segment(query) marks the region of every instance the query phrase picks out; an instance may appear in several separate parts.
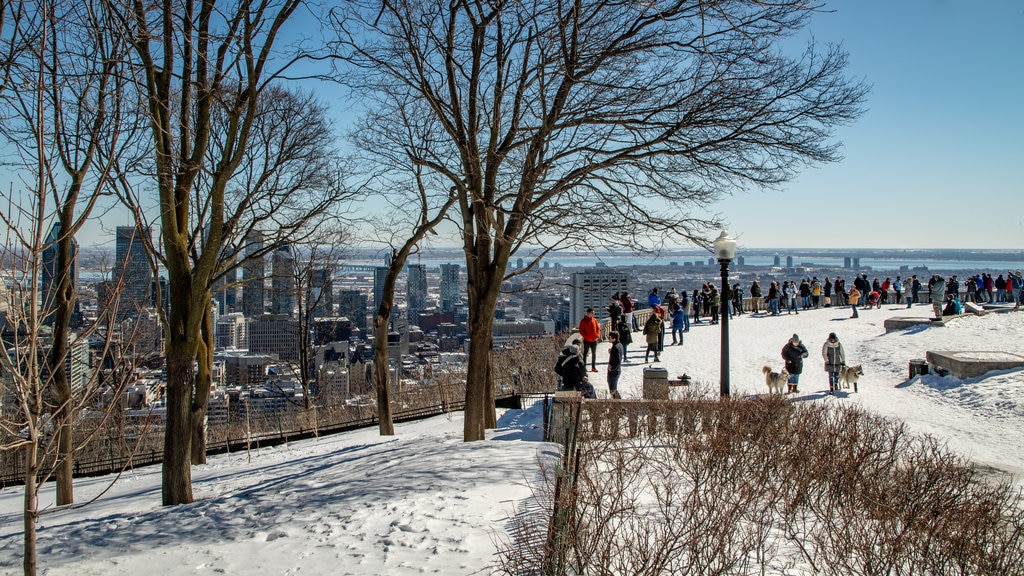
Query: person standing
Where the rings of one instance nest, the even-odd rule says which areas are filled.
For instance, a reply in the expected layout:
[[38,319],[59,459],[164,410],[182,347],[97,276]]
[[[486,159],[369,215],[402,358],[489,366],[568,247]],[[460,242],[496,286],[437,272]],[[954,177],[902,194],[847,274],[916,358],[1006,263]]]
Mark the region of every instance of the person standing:
[[611,346],[609,348],[608,372],[607,379],[610,396],[615,399],[621,399],[617,386],[621,373],[621,367],[624,354],[623,346],[619,342],[619,335],[617,331],[610,331],[608,337]]
[[902,300],[903,284],[900,277],[898,275],[893,283],[893,288],[896,305],[902,304]]
[[695,288],[692,293],[691,306],[693,317],[693,322],[699,324],[703,322],[700,319],[702,307],[702,295],[700,291]]
[[683,333],[685,328],[685,324],[684,320],[685,316],[685,312],[678,302],[674,302],[672,306],[673,308],[671,314],[672,322],[671,326],[672,330],[672,340],[671,345],[683,345]]
[[648,299],[648,306],[652,308],[655,306],[661,305],[662,301],[661,297],[659,294],[659,289],[655,286],[649,294]]
[[913,275],[906,280],[905,290],[906,308],[911,308],[913,302],[916,298],[916,293],[912,293],[912,288],[915,282],[917,282],[916,277]]
[[797,302],[798,289],[795,281],[791,280],[788,283],[788,313],[792,313],[799,314]]
[[632,343],[631,328],[630,324],[623,315],[620,319],[617,327],[618,337],[618,341],[622,348],[622,363],[627,361],[628,346]]
[[646,339],[647,347],[644,358],[645,362],[649,362],[649,358],[652,350],[654,354],[654,362],[660,362],[659,353],[660,353],[659,344],[659,339],[663,339],[663,322],[660,316],[653,311],[645,323],[643,329],[643,333]]
[[579,327],[579,333],[583,341],[583,353],[582,355],[584,367],[586,364],[588,352],[590,353],[591,365],[592,365],[591,372],[597,372],[596,367],[596,355],[597,343],[600,337],[600,326],[595,316],[595,312],[593,308],[588,308],[584,317],[581,321]]
[[841,367],[845,364],[845,353],[842,344],[840,343],[836,334],[833,331],[828,337],[822,348],[822,354],[824,361],[824,367],[829,379],[829,394],[832,395],[839,389],[839,379]]
[[690,327],[689,310],[690,306],[689,297],[687,291],[684,290],[680,292],[678,304],[683,313],[683,332],[688,332]]
[[768,290],[767,299],[768,312],[770,316],[775,316],[779,314],[780,291],[778,282],[772,281],[769,286]]
[[634,302],[630,297],[628,292],[621,292],[620,299],[623,315],[633,331],[635,331],[639,329],[634,313]]
[[802,371],[803,363],[803,359],[808,357],[809,353],[797,334],[793,334],[791,338],[782,349],[781,355],[784,360],[786,369],[789,374],[788,383],[788,392],[799,393],[798,387],[799,378]]
[[737,314],[744,314],[743,291],[739,283],[735,283],[732,288],[732,293],[734,304],[734,309]]
[[755,314],[758,313],[761,302],[761,288],[756,278],[752,283],[750,288],[751,306],[751,313]]
[[945,299],[946,289],[946,284],[943,278],[938,275],[934,275],[928,283],[929,294],[935,319],[941,321],[943,317],[943,304]]
[[610,302],[606,309],[609,313],[611,330],[615,330],[619,323],[619,319],[622,315],[622,310],[621,299],[619,293],[616,293],[610,297]]
[[859,316],[857,306],[860,300],[861,294],[855,283],[851,288],[848,296],[848,300],[850,304],[852,312],[851,318],[858,318]]
[[[1014,310],[1018,310],[1022,301],[1024,301],[1024,276],[1019,269],[1014,272],[1008,270],[1007,289],[1008,296],[1015,302]],[[1016,289],[1017,295],[1013,294]]]
[[1001,273],[994,281],[994,286],[996,290],[996,301],[999,303],[1004,303],[1006,300],[1006,288],[1007,284]]

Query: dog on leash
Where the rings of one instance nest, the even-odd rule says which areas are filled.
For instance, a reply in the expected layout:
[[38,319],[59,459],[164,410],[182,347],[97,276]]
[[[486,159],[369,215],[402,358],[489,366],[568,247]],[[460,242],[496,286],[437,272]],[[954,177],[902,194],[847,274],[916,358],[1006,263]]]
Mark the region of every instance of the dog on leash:
[[839,378],[841,386],[847,390],[852,384],[855,393],[858,391],[858,380],[864,373],[861,365],[845,366],[846,365],[840,367],[840,371]]
[[766,383],[770,393],[774,393],[783,394],[785,389],[786,384],[790,374],[784,368],[779,372],[775,372],[767,365],[762,368],[762,371],[765,375]]

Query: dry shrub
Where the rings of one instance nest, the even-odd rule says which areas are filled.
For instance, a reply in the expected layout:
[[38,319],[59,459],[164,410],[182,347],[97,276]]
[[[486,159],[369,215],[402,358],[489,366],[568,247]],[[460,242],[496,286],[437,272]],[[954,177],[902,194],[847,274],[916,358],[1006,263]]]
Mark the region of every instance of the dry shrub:
[[805,403],[796,405],[777,397],[749,401],[587,402],[571,489],[562,489],[561,497],[571,498],[571,515],[556,544],[564,565],[502,565],[506,573],[631,575],[807,573],[874,576],[889,574],[1024,574],[1024,518],[1020,494],[1006,477],[988,474],[929,437],[909,434],[901,423],[875,416],[855,407]]

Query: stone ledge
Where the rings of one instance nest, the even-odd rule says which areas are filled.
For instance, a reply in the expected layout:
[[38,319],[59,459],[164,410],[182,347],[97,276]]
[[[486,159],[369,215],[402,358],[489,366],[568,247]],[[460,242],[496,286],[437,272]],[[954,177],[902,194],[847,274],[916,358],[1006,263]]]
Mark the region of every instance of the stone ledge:
[[892,317],[885,320],[883,324],[886,332],[905,329],[921,325],[944,325],[947,319],[952,317],[944,317],[941,321],[933,319],[929,317]]
[[1024,367],[1024,356],[1006,352],[994,351],[927,351],[926,358],[928,364],[960,378],[973,378],[994,370],[1004,370]]

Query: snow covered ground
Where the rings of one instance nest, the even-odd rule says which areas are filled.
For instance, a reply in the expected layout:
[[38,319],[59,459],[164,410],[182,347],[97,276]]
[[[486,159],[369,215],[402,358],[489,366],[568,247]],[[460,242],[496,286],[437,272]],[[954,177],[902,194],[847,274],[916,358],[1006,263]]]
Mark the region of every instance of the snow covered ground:
[[[553,458],[557,449],[540,441],[540,413],[536,409],[505,412],[486,442],[461,443],[462,414],[397,425],[397,437],[380,438],[375,428],[244,453],[215,456],[193,471],[196,502],[189,506],[161,507],[158,466],[129,472],[94,503],[81,509],[56,511],[40,519],[40,573],[49,575],[106,576],[230,574],[339,575],[488,574],[496,561],[497,542],[504,539],[509,518],[531,497],[530,483],[538,477],[538,459]],[[929,374],[908,380],[908,362],[934,350],[1024,353],[1024,312],[957,318],[944,326],[928,325],[885,334],[882,321],[891,316],[929,316],[930,306],[887,306],[850,318],[849,310],[826,308],[773,317],[742,315],[730,321],[731,380],[734,396],[767,393],[761,366],[781,367],[780,349],[794,332],[800,335],[810,352],[795,401],[851,402],[907,422],[912,429],[945,439],[950,447],[985,465],[1015,473],[1019,483],[1024,469],[1024,370],[1001,371],[966,380]],[[668,346],[660,359],[672,378],[687,372],[711,394],[717,394],[719,375],[719,326],[693,325],[682,346]],[[22,490],[11,487],[0,492],[0,574],[20,574]],[[826,396],[827,381],[819,354],[827,333],[835,331],[846,349],[847,363],[865,366],[859,392]],[[624,398],[641,396],[643,345],[632,345],[620,384]],[[100,492],[109,482],[109,477],[78,480],[75,493],[80,501]],[[606,344],[598,348],[599,372],[591,375],[596,388],[605,395]],[[51,486],[42,500],[53,505]]]

